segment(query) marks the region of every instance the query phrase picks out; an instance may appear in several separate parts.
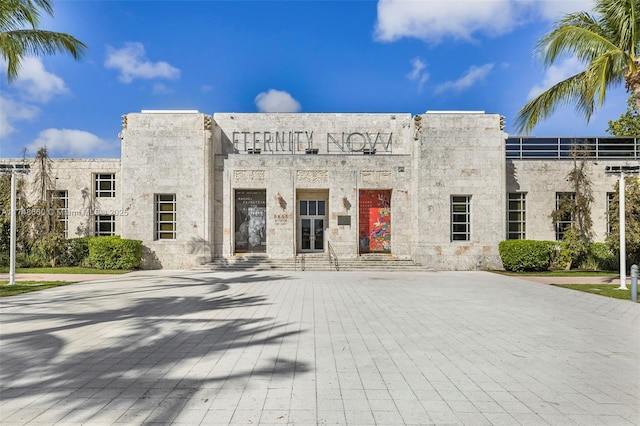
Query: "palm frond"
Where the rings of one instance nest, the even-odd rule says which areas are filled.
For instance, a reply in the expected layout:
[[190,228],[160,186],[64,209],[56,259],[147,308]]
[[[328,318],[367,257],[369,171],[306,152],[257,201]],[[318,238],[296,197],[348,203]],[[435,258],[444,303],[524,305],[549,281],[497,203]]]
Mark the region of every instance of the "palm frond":
[[568,78],[556,84],[527,103],[516,115],[514,124],[517,131],[526,134],[530,132],[535,126],[540,121],[552,113],[559,107],[572,103],[576,103],[577,108],[581,109],[583,114],[588,119],[593,112],[594,108],[593,102],[584,97],[584,82],[587,77],[587,72],[585,71]]
[[573,103],[576,109],[588,122],[596,108],[604,104],[608,88],[626,82],[628,90],[640,91],[640,87],[635,87],[633,82],[640,79],[637,75],[640,71],[636,61],[640,40],[640,0],[595,0],[594,14],[580,12],[568,14],[556,24],[555,28],[540,39],[534,50],[546,66],[552,65],[558,60],[567,56],[574,56],[585,64],[585,70],[555,85],[528,103],[518,112],[515,120],[517,129],[526,132],[531,131],[536,124],[554,111],[559,106]]
[[49,55],[59,53],[70,53],[74,59],[79,59],[87,49],[87,45],[70,35],[56,32],[40,30],[17,30],[0,33],[0,51],[5,59],[8,63],[8,69],[7,73],[9,82],[14,81],[19,71],[21,58],[25,56],[36,55]]
[[604,32],[573,25],[568,25],[556,29],[542,38],[536,48],[536,52],[542,56],[543,64],[548,65],[553,63],[559,58],[568,55],[575,56],[583,62],[588,62],[601,55],[616,49],[622,51],[617,45],[607,38]]

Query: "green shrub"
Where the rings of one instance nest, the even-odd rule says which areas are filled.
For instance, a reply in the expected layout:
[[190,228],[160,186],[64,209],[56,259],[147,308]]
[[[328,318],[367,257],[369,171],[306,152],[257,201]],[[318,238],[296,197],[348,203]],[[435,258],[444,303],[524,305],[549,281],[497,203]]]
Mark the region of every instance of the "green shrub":
[[550,263],[549,268],[555,270],[560,269],[564,270],[568,267],[571,260],[571,255],[568,250],[564,241],[545,241],[549,245],[550,253]]
[[540,271],[548,269],[551,261],[551,252],[549,242],[544,241],[524,240],[508,240],[502,241],[499,245],[499,252],[505,269],[509,271],[514,271],[518,272],[527,271]]
[[88,240],[89,256],[89,264],[99,269],[134,269],[140,266],[142,255],[142,242],[138,240],[123,239],[118,236],[106,236],[92,238]]
[[[37,241],[32,252],[32,254],[36,253],[37,251],[42,252],[47,261],[48,265],[52,267],[58,266],[58,258],[65,253],[67,248],[67,241],[62,233],[53,231],[45,235]],[[37,265],[41,267],[46,265]]]
[[79,238],[68,239],[67,241],[65,250],[60,257],[58,262],[60,266],[86,266],[88,263],[89,252],[88,241],[90,237],[83,237]]
[[599,270],[616,270],[618,267],[618,262],[616,254],[611,250],[608,244],[604,243],[592,243],[588,245],[585,258],[579,267],[584,269]]
[[10,262],[10,255],[8,251],[6,252],[0,252],[0,267],[8,267]]
[[[44,267],[50,266],[50,261],[48,256],[45,252],[38,248],[34,248],[31,253],[17,252],[16,255],[15,264],[16,268]],[[9,252],[6,255],[6,263],[5,267],[9,266],[10,259],[9,258]]]

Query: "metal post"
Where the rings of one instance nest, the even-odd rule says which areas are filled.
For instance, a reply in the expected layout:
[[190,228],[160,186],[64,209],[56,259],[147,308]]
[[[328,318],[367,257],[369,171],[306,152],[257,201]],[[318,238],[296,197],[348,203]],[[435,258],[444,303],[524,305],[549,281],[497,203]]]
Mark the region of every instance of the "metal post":
[[15,285],[15,278],[16,244],[16,232],[17,228],[16,223],[16,173],[12,171],[11,176],[11,193],[10,216],[11,220],[10,225],[10,262],[9,281],[9,285]]
[[626,283],[626,240],[625,235],[626,231],[625,218],[625,172],[620,172],[619,191],[619,230],[620,234],[619,238],[620,250],[620,283],[619,290],[627,290]]
[[633,264],[631,268],[631,299],[633,302],[637,302],[638,290],[638,265]]

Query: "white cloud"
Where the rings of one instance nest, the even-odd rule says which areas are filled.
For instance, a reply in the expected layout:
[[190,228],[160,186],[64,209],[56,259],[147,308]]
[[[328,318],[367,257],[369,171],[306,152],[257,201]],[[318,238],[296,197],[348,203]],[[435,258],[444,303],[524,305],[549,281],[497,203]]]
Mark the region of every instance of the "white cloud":
[[46,146],[52,155],[86,156],[90,154],[95,154],[95,151],[110,148],[110,143],[91,133],[85,131],[72,129],[60,129],[50,128],[41,131],[36,139],[27,145],[28,152],[35,152],[41,147]]
[[411,62],[412,64],[412,70],[406,75],[410,80],[418,82],[418,91],[421,91],[425,83],[428,79],[430,77],[429,73],[425,71],[426,67],[426,63],[422,59],[418,58],[414,58]]
[[568,13],[579,11],[591,11],[595,3],[595,0],[527,0],[537,5],[540,15],[545,19],[552,21],[556,21],[564,15]]
[[142,43],[134,42],[127,42],[123,48],[119,49],[115,49],[109,46],[107,48],[107,58],[105,61],[105,67],[120,71],[119,80],[124,83],[131,83],[135,78],[148,79],[162,78],[165,79],[176,79],[180,77],[180,70],[176,68],[164,61],[154,62],[149,61],[146,57],[144,47]]
[[290,94],[285,91],[282,91],[271,89],[267,92],[262,92],[257,95],[255,99],[255,103],[259,112],[301,112],[301,106],[299,102],[293,98]]
[[67,93],[68,90],[63,80],[56,75],[45,70],[43,63],[39,58],[27,57],[22,60],[22,65],[18,76],[15,83],[16,88],[19,90],[21,96],[31,101],[42,102],[47,102],[55,95]]
[[528,93],[528,100],[532,99],[551,87],[567,78],[584,70],[584,66],[576,57],[570,57],[556,64],[552,65],[547,68],[542,82],[533,86]]
[[34,119],[39,114],[39,109],[36,107],[23,102],[17,101],[0,93],[0,137],[5,137],[12,133],[16,130],[14,126],[15,122]]
[[444,38],[449,38],[473,41],[478,34],[494,36],[507,33],[523,23],[542,19],[555,21],[565,13],[581,10],[590,10],[593,0],[425,0],[421,1],[407,0],[379,0],[377,7],[377,20],[375,28],[375,38],[380,41],[391,42],[405,37],[416,38],[433,43],[439,43]]
[[437,86],[434,92],[438,94],[448,91],[454,91],[459,92],[471,87],[478,82],[483,81],[492,69],[493,69],[494,65],[493,63],[480,66],[471,66],[465,75],[454,81],[448,81]]

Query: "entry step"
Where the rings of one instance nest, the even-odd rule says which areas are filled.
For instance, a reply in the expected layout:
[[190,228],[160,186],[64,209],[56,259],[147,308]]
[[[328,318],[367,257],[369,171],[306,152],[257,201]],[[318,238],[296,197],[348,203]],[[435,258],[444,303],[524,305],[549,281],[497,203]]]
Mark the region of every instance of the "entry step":
[[[335,260],[330,264],[328,254],[302,254],[295,257],[284,259],[276,259],[261,255],[239,256],[224,258],[216,258],[211,262],[199,266],[193,269],[201,270],[254,271],[280,270],[301,271],[321,271],[336,270]],[[365,271],[378,270],[382,271],[431,270],[412,260],[395,258],[390,255],[364,255],[354,258],[338,259],[338,270],[343,271],[355,271],[360,270]]]

